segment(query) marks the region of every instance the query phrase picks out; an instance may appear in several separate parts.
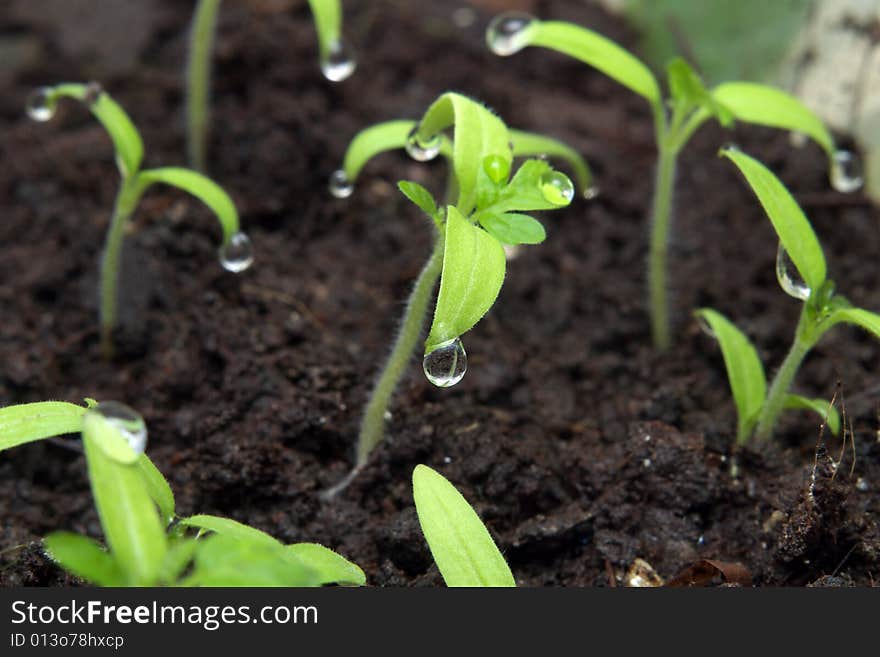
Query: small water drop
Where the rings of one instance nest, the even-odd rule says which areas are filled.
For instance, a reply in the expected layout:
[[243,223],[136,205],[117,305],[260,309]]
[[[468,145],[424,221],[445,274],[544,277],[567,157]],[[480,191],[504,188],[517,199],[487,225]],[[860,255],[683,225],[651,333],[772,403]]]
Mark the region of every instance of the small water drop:
[[797,148],[802,148],[806,145],[808,140],[807,136],[803,132],[795,131],[791,131],[789,134],[789,142],[792,147]]
[[219,253],[219,258],[221,266],[228,271],[235,273],[239,273],[244,271],[250,267],[254,260],[251,240],[244,232],[237,232],[231,236],[228,242],[221,247]]
[[417,161],[422,162],[433,160],[439,154],[442,140],[442,136],[438,133],[426,141],[419,138],[418,134],[418,126],[415,126],[408,136],[405,146],[405,150],[410,157]]
[[325,78],[333,82],[339,82],[344,80],[350,76],[356,69],[356,60],[350,48],[345,42],[340,40],[330,45],[327,56],[322,59],[321,64],[321,69]]
[[699,327],[702,332],[712,338],[717,339],[716,334],[709,323],[706,319],[702,314],[696,314],[696,320]]
[[867,481],[862,477],[858,477],[855,485],[856,489],[861,492],[865,492],[869,490],[869,486]]
[[344,199],[350,197],[354,190],[354,183],[349,179],[344,170],[339,169],[332,173],[329,180],[328,188],[332,196],[339,199]]
[[483,168],[488,177],[496,184],[500,185],[508,181],[510,170],[510,165],[508,161],[500,155],[493,154],[483,158]]
[[592,184],[583,190],[582,195],[585,200],[592,200],[596,198],[600,195],[601,191],[599,187],[594,184]]
[[458,383],[466,373],[467,367],[467,355],[460,339],[456,338],[440,345],[423,357],[423,368],[426,378],[433,384],[439,387],[449,387]]
[[850,151],[843,150],[839,150],[834,153],[830,176],[831,185],[836,191],[844,193],[850,193],[859,189],[864,184],[861,163],[857,155]]
[[787,252],[780,241],[778,248],[776,262],[776,272],[779,283],[783,290],[789,295],[799,300],[806,301],[811,296],[811,289],[802,278]]
[[512,261],[519,257],[522,253],[522,249],[520,245],[514,245],[502,244],[505,253],[505,257],[507,261]]
[[[123,403],[112,401],[99,403],[87,412],[100,415],[106,422],[115,428],[131,449],[136,458],[144,453],[147,443],[147,428],[142,416],[136,411]],[[116,459],[123,455],[115,453],[108,453]]]
[[564,174],[555,170],[551,170],[542,176],[540,183],[543,194],[546,200],[557,205],[565,205],[571,202],[574,197],[575,190],[572,181]]
[[495,17],[488,26],[486,34],[486,43],[493,53],[500,56],[509,56],[515,54],[528,44],[527,35],[528,29],[533,25],[535,18],[528,14],[521,12],[508,12]]
[[40,87],[33,91],[28,97],[26,104],[26,113],[31,120],[41,122],[45,122],[49,120],[55,115],[57,103],[54,97],[54,93],[52,87]]

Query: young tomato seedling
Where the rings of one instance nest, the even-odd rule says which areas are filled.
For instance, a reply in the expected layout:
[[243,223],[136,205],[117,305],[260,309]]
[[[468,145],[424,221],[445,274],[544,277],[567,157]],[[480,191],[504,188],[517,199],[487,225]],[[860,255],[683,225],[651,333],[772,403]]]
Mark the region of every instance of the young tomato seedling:
[[790,350],[767,391],[763,367],[755,349],[744,334],[719,313],[710,309],[700,309],[695,313],[705,327],[720,343],[730,385],[738,413],[737,443],[747,443],[752,436],[760,442],[770,439],[782,410],[793,408],[813,410],[821,415],[835,434],[840,430],[840,420],[835,409],[827,401],[808,399],[789,392],[799,367],[809,352],[829,330],[841,323],[859,326],[880,338],[880,315],[855,307],[842,296],[835,293],[835,284],[826,278],[826,264],[823,250],[807,218],[790,193],[774,174],[757,160],[733,148],[726,148],[721,153],[739,168],[763,207],[779,239],[776,268],[779,284],[786,293],[804,303]]
[[[211,60],[220,0],[199,0],[194,13],[190,33],[189,55],[187,69],[186,102],[187,142],[190,165],[197,170],[205,171],[209,117],[209,95],[211,72]],[[350,49],[341,38],[342,10],[340,0],[309,0],[318,36],[321,70],[327,79],[334,82],[344,80],[354,72],[357,64]]]
[[725,82],[709,90],[686,62],[679,58],[672,61],[667,70],[670,97],[664,100],[657,79],[643,63],[614,42],[588,29],[567,22],[541,21],[523,13],[507,13],[496,17],[489,25],[486,36],[488,46],[496,55],[511,56],[529,45],[548,48],[572,57],[594,67],[647,100],[652,110],[659,157],[655,180],[650,233],[648,277],[649,301],[653,343],[659,351],[668,348],[671,341],[667,295],[667,256],[671,210],[677,157],[690,138],[703,123],[712,117],[728,128],[737,120],[801,133],[815,140],[826,152],[831,162],[831,181],[838,191],[853,191],[861,185],[861,177],[853,169],[859,165],[852,152],[835,150],[833,139],[820,120],[795,98],[775,88],[750,82]]
[[[423,370],[429,381],[442,388],[454,385],[466,374],[467,358],[460,336],[472,328],[493,305],[505,276],[505,245],[538,244],[546,238],[543,226],[525,212],[562,208],[571,202],[575,188],[568,178],[541,159],[526,160],[511,178],[513,157],[541,153],[559,157],[571,162],[581,185],[590,185],[590,172],[585,162],[571,149],[552,139],[509,130],[501,119],[479,103],[456,93],[445,93],[431,105],[420,122],[394,121],[367,128],[354,138],[345,156],[343,167],[331,176],[330,192],[340,199],[353,193],[355,177],[367,161],[378,153],[403,146],[416,161],[428,161],[442,154],[450,161],[452,171],[447,187],[451,203],[439,206],[429,191],[415,182],[399,182],[400,191],[429,217],[434,228],[434,248],[411,293],[397,339],[369,399],[360,428],[355,468],[346,480],[330,491],[330,495],[344,487],[366,462],[369,455],[383,437],[385,416],[391,397],[417,345],[438,277],[440,284],[433,320],[424,347]],[[443,133],[450,127],[455,131],[451,139]]]
[[250,239],[240,230],[238,213],[228,194],[212,180],[192,170],[176,167],[166,167],[141,170],[144,149],[142,139],[129,117],[117,103],[95,83],[85,84],[65,84],[37,89],[28,100],[27,113],[34,121],[47,121],[54,116],[59,99],[67,97],[83,102],[106,129],[114,145],[121,181],[103,250],[100,289],[100,311],[101,343],[104,354],[109,357],[113,352],[112,334],[118,319],[118,282],[123,238],[128,221],[145,191],[154,183],[164,183],[186,191],[202,201],[216,214],[223,231],[223,242],[219,252],[220,264],[230,272],[242,272],[252,264],[253,259]]
[[472,507],[453,485],[439,473],[424,465],[417,465],[412,476],[414,499],[420,526],[445,583],[450,587],[516,587],[515,581],[509,567],[482,521]]
[[81,433],[93,497],[108,549],[88,537],[61,531],[48,535],[44,542],[47,553],[66,570],[91,583],[104,586],[318,586],[329,583],[355,585],[366,583],[362,569],[321,545],[306,543],[284,545],[264,532],[226,518],[203,514],[177,520],[171,486],[144,453],[147,442],[147,427],[138,413],[121,403],[87,400],[88,408],[64,402],[41,402],[0,408],[0,450],[59,435]]

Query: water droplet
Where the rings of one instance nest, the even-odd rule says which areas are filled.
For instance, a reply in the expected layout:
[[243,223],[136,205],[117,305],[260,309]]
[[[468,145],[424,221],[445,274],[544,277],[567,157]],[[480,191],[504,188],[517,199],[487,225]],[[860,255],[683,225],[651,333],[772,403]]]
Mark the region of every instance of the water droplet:
[[645,458],[642,463],[643,467],[648,468],[652,467],[652,462],[650,458]]
[[340,169],[333,172],[330,177],[328,188],[332,196],[339,199],[344,199],[350,197],[354,190],[354,184],[348,177],[344,171]]
[[495,17],[488,26],[486,34],[486,42],[491,51],[497,55],[508,56],[515,54],[528,44],[528,29],[533,25],[535,18],[528,14],[520,12],[508,12]]
[[779,283],[783,290],[789,295],[800,300],[805,301],[811,296],[811,289],[802,278],[787,252],[780,241],[778,248],[776,262],[776,272]]
[[508,180],[510,172],[510,164],[505,158],[496,154],[487,156],[483,160],[483,168],[488,177],[496,184],[500,185],[504,183]]
[[[131,449],[135,458],[144,453],[147,443],[147,428],[142,416],[136,411],[128,406],[119,402],[109,401],[100,403],[91,409],[87,413],[100,415],[107,423],[111,425],[126,442]],[[123,459],[127,462],[132,462],[136,459],[129,460],[125,454],[113,451],[107,453],[118,461]]]
[[797,148],[803,148],[807,143],[808,139],[805,133],[794,131],[790,131],[789,134],[789,142],[792,147]]
[[339,82],[344,80],[350,76],[356,69],[356,60],[350,48],[345,42],[340,40],[330,45],[328,53],[321,61],[321,69],[325,78],[333,82]]
[[869,490],[869,486],[867,481],[862,477],[858,477],[858,478],[855,484],[856,489],[861,492],[865,492]]
[[458,383],[463,377],[467,369],[467,356],[460,338],[456,338],[440,345],[423,357],[423,368],[426,378],[433,384],[439,387],[449,387]]
[[520,256],[522,252],[522,249],[520,245],[512,245],[502,244],[505,254],[506,260],[510,261],[514,260]]
[[415,160],[420,162],[424,162],[432,160],[439,154],[442,140],[442,136],[438,133],[428,140],[419,139],[418,133],[418,126],[415,126],[410,133],[405,144],[405,149],[409,156]]
[[836,191],[844,193],[850,193],[859,189],[863,183],[863,179],[861,163],[857,155],[850,151],[843,150],[839,150],[834,153],[830,176],[832,186]]
[[393,417],[392,413],[390,411],[386,410],[383,414],[383,419],[386,421],[391,421]]
[[540,182],[543,194],[546,200],[557,205],[566,205],[572,201],[575,192],[573,183],[564,173],[552,170],[543,175]]
[[100,83],[93,81],[86,86],[84,94],[83,101],[88,105],[92,105],[97,102],[104,90]]
[[455,25],[460,28],[467,28],[473,25],[477,19],[477,13],[472,7],[459,7],[452,12],[452,20]]
[[54,97],[54,93],[52,87],[40,87],[33,91],[29,96],[26,103],[26,113],[31,120],[41,122],[45,122],[51,119],[55,114],[57,103]]
[[453,460],[450,456],[444,456],[443,459],[443,463],[449,465],[447,464],[451,464],[453,461]]
[[235,273],[239,273],[244,271],[250,267],[253,262],[253,252],[251,240],[245,233],[241,232],[234,233],[229,241],[220,248],[219,255],[219,259],[222,267],[228,271]]
[[705,334],[714,339],[718,339],[717,338],[716,334],[709,323],[706,319],[702,314],[696,314],[695,316],[698,325],[701,331]]
[[593,184],[583,189],[582,195],[585,200],[592,200],[596,198],[600,195],[601,190],[597,185]]

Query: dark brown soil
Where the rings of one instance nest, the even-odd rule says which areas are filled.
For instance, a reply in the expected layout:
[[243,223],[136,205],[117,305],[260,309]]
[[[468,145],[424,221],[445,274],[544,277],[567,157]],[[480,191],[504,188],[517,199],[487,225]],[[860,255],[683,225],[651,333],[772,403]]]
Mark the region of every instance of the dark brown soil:
[[[0,36],[11,63],[0,79],[0,404],[91,397],[124,401],[141,410],[150,427],[149,453],[171,482],[181,513],[222,513],[265,530],[285,541],[318,541],[360,563],[373,585],[435,585],[441,582],[417,527],[409,481],[414,464],[431,464],[457,485],[487,521],[521,585],[618,586],[634,559],[642,558],[665,580],[702,558],[741,562],[759,585],[874,583],[880,574],[877,342],[845,328],[825,339],[800,372],[796,386],[806,394],[842,399],[856,441],[835,471],[842,444],[834,439],[816,456],[820,433],[815,418],[797,412],[785,417],[777,443],[763,453],[731,454],[735,416],[718,347],[689,320],[689,309],[707,304],[729,315],[754,339],[770,372],[783,359],[799,307],[779,290],[774,274],[775,238],[757,202],[716,148],[731,139],[766,162],[794,189],[823,241],[832,275],[854,303],[880,310],[878,213],[861,198],[830,191],[823,154],[814,145],[794,149],[785,134],[743,126],[730,135],[713,126],[702,130],[680,159],[672,263],[677,343],[667,355],[651,351],[644,298],[647,227],[655,149],[646,105],[593,70],[548,52],[528,51],[508,59],[495,58],[482,43],[490,2],[481,3],[474,26],[455,28],[449,2],[346,2],[348,36],[360,48],[359,73],[339,86],[324,81],[316,64],[314,33],[303,1],[224,2],[216,58],[211,173],[233,193],[256,247],[257,263],[243,275],[226,274],[215,261],[219,230],[198,202],[165,188],[148,193],[127,237],[123,350],[112,364],[100,359],[96,329],[97,261],[117,182],[108,139],[83,108],[68,104],[48,125],[24,119],[23,100],[34,85],[97,78],[131,114],[145,137],[148,165],[183,164],[181,80],[190,3],[154,0],[132,4],[87,2],[15,0],[4,5]],[[602,196],[545,216],[549,239],[511,262],[503,292],[490,314],[465,338],[471,369],[455,389],[433,389],[414,362],[394,401],[387,438],[368,468],[338,501],[322,504],[317,495],[349,469],[361,407],[387,349],[409,288],[429,250],[426,222],[393,188],[403,177],[442,187],[443,165],[420,165],[391,153],[370,164],[349,201],[329,199],[324,184],[354,133],[371,122],[419,115],[434,97],[450,88],[484,100],[512,125],[565,139],[589,157],[600,179]],[[0,583],[41,585],[71,582],[39,553],[39,537],[59,528],[100,536],[80,453],[56,442],[41,442],[0,454]],[[581,3],[546,0],[531,6],[541,16],[577,21],[632,45],[636,40],[617,20]]]

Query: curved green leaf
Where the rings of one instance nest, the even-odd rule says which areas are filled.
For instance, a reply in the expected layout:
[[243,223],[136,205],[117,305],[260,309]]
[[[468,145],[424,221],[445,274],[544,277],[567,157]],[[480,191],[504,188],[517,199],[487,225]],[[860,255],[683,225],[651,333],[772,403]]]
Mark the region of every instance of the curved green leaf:
[[660,106],[662,101],[659,86],[656,79],[648,67],[626,50],[611,40],[588,29],[566,22],[535,20],[522,36],[526,45],[542,47],[557,51],[579,60],[597,69],[626,87],[645,98],[654,106]]
[[72,433],[79,433],[82,429],[82,419],[88,408],[65,402],[50,401],[16,405],[0,408],[0,451],[23,444],[51,437]]
[[472,224],[452,205],[447,210],[443,267],[440,286],[433,322],[426,343],[426,354],[441,344],[458,337],[472,328],[492,306],[500,290],[505,275],[506,259],[502,245],[485,231]]
[[696,316],[705,321],[720,344],[731,390],[737,409],[738,419],[737,442],[741,444],[748,440],[759,412],[765,403],[766,395],[766,380],[763,366],[754,347],[745,335],[731,322],[718,312],[706,307],[695,312]]
[[113,556],[92,539],[75,533],[60,531],[46,536],[43,542],[46,551],[49,557],[67,571],[84,580],[100,586],[124,586],[126,582],[125,575]]
[[840,308],[835,310],[828,320],[831,326],[840,323],[844,323],[856,325],[873,334],[876,338],[880,339],[880,315],[863,309],[862,308]]
[[811,290],[819,290],[826,278],[826,264],[822,248],[808,220],[800,207],[782,183],[767,167],[757,160],[736,149],[726,148],[720,153],[735,163],[743,174],[763,207],[785,249],[802,277]]
[[262,541],[242,540],[226,535],[216,534],[199,541],[195,556],[195,563],[192,575],[184,580],[187,585],[218,587],[259,587],[280,586],[291,587],[320,586],[320,579],[317,573],[303,564],[283,546]]
[[366,578],[360,567],[333,551],[321,545],[313,543],[299,543],[286,546],[287,551],[308,567],[317,573],[321,584],[333,584],[363,586],[366,582]]
[[785,409],[801,409],[813,411],[821,417],[833,434],[838,435],[841,427],[841,421],[839,413],[835,407],[825,399],[812,399],[793,394],[787,394],[785,398],[784,405]]
[[341,37],[342,10],[340,0],[308,0],[313,17],[318,37],[321,57],[325,59],[330,55],[334,44],[338,43]]
[[[359,132],[349,144],[344,157],[342,169],[349,181],[354,182],[367,162],[374,157],[384,152],[405,148],[409,136],[416,125],[416,121],[408,120],[393,120],[370,126]],[[452,145],[450,140],[444,136],[439,154],[451,160],[452,154]]]
[[523,244],[537,244],[543,242],[546,238],[546,233],[542,223],[527,215],[512,213],[500,214],[500,215],[481,213],[479,217],[479,222],[488,233],[504,244],[512,245]]
[[262,531],[234,520],[227,518],[204,514],[200,514],[179,520],[179,524],[185,526],[209,531],[238,540],[254,542],[260,542],[270,545],[278,546],[282,545],[277,539]]
[[138,179],[143,189],[154,183],[162,183],[176,187],[198,198],[214,212],[222,227],[224,244],[228,243],[240,229],[238,212],[231,198],[220,186],[209,178],[193,170],[179,167],[164,167],[142,171],[139,175]]
[[507,212],[557,209],[567,205],[571,202],[557,194],[548,194],[544,181],[546,177],[554,172],[552,168],[547,162],[540,160],[527,160],[520,167],[514,175],[510,182],[500,193],[485,211],[497,214]]
[[471,506],[449,481],[435,471],[423,465],[416,465],[412,476],[414,498],[420,526],[436,563],[448,587],[515,587],[515,581],[510,569],[485,526]]
[[145,454],[141,454],[136,463],[148,492],[150,496],[158,507],[165,525],[170,524],[175,515],[175,500],[169,484],[162,474]]
[[438,213],[438,209],[435,200],[429,191],[423,186],[417,183],[410,181],[398,181],[398,189],[414,204],[432,219],[437,217]]
[[563,160],[572,169],[577,185],[581,192],[585,192],[593,186],[593,175],[586,160],[574,149],[558,140],[534,133],[511,129],[509,132],[513,146],[513,157],[532,157],[542,155]]

